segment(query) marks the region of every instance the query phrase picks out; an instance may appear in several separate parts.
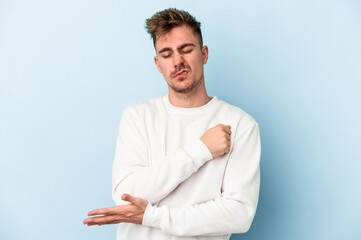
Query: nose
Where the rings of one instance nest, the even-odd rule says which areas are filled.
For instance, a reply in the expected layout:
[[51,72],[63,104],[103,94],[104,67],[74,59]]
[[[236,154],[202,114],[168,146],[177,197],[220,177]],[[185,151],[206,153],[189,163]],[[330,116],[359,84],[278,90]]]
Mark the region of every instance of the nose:
[[184,63],[184,59],[182,55],[183,54],[177,53],[176,52],[173,56],[173,61],[174,67],[178,67]]

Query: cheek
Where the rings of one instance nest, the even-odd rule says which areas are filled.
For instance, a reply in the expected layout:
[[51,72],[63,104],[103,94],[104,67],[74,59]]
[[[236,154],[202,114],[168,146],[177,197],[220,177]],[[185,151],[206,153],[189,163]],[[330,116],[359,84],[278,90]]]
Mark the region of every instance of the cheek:
[[164,62],[161,62],[159,63],[159,67],[161,70],[163,74],[167,74],[168,71],[169,73],[169,65],[168,67],[169,64],[168,63],[163,61]]
[[192,65],[194,66],[192,67],[199,68],[203,65],[203,59],[201,54],[197,54],[197,55],[190,59],[189,58],[189,63]]
[[191,66],[193,66],[193,69],[198,71],[202,69],[203,65],[203,59],[197,58],[198,59],[194,59]]
[[168,81],[169,77],[169,76],[171,72],[168,66],[162,65],[160,67],[161,71],[161,75],[162,74],[164,79],[167,81]]

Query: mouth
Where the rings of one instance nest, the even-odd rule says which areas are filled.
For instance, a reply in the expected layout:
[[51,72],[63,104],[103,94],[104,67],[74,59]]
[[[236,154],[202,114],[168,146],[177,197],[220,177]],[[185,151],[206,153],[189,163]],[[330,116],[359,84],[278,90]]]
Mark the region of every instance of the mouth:
[[189,73],[188,72],[187,70],[182,70],[178,72],[174,75],[174,78],[182,78],[187,77],[185,76]]

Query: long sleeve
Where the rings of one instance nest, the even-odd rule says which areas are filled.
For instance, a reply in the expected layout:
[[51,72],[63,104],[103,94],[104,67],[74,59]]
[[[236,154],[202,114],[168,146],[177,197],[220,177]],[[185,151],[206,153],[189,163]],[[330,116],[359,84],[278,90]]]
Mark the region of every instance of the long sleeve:
[[231,151],[226,169],[222,186],[222,196],[206,202],[187,207],[179,207],[171,208],[167,206],[157,207],[149,204],[146,210],[143,220],[143,226],[158,228],[168,234],[180,236],[218,235],[247,232],[253,220],[256,210],[258,199],[260,180],[260,175],[259,166],[261,147],[258,126],[256,122],[252,121],[247,127],[240,130],[235,133],[234,143]]
[[141,118],[137,116],[131,106],[123,111],[120,123],[113,166],[112,191],[113,199],[117,205],[127,203],[121,200],[122,193],[128,193],[134,196],[143,198],[153,204],[164,198],[182,182],[199,169],[204,163],[212,158],[211,153],[201,140],[196,140],[190,145],[179,149],[174,153],[164,158],[159,164],[149,164],[149,151],[146,136],[146,130]]

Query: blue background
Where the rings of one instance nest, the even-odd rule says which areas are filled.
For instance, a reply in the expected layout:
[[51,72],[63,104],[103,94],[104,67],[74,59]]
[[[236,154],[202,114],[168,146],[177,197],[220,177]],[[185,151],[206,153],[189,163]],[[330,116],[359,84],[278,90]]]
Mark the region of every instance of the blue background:
[[153,63],[154,50],[150,38],[144,30],[144,20],[157,11],[170,7],[185,9],[202,21],[203,38],[210,50],[209,61],[206,66],[206,82],[208,93],[246,110],[259,122],[263,148],[261,164],[262,183],[258,210],[250,231],[245,234],[232,235],[232,239],[302,240],[307,239],[361,239],[360,135],[361,109],[361,2],[348,0],[317,0],[189,1],[165,1],[67,0],[57,1],[35,0],[0,0],[0,218],[0,239],[35,239],[40,240],[57,239],[115,239],[116,226],[86,227],[81,223],[89,210],[113,205],[111,197],[111,170],[118,124],[122,110],[129,104],[168,93],[167,86]]

